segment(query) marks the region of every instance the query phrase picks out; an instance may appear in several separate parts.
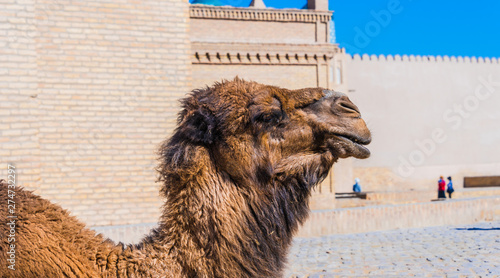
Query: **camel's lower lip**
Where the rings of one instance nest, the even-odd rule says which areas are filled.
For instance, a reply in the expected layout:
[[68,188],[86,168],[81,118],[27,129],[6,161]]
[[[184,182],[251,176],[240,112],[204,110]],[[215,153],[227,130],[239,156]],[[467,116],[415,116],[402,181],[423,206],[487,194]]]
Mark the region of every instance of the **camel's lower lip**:
[[358,149],[359,152],[354,156],[357,158],[361,158],[359,159],[366,158],[370,157],[371,153],[369,149],[366,147],[360,144],[356,143],[354,143]]
[[331,145],[336,149],[342,149],[343,156],[347,157],[352,156],[359,159],[368,158],[371,154],[368,148],[364,146],[364,142],[362,142],[352,137],[341,135],[336,134],[334,139],[332,139],[333,143]]

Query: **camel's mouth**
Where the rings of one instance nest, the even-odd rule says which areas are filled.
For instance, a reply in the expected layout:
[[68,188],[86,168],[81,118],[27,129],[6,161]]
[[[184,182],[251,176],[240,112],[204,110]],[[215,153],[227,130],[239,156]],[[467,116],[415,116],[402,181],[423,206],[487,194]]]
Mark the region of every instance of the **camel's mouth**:
[[363,145],[368,145],[371,141],[371,137],[366,138],[351,134],[334,134],[332,138],[328,140],[329,145],[333,152],[339,156],[339,157],[344,158],[352,156],[361,159],[368,158],[371,154],[368,148]]

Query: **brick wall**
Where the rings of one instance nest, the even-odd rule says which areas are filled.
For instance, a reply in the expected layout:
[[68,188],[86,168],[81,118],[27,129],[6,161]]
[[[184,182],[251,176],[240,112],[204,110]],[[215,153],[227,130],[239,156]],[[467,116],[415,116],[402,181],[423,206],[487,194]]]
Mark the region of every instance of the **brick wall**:
[[220,81],[224,79],[232,80],[236,75],[241,78],[266,84],[284,87],[288,89],[296,89],[308,87],[317,87],[317,65],[297,65],[293,66],[287,65],[217,65],[193,64],[193,80],[192,84],[193,88],[201,88],[208,85],[212,85],[214,81]]
[[[263,43],[316,43],[316,23],[306,22],[275,22],[253,21],[226,20],[214,19],[192,19],[192,23],[191,36],[199,41],[214,42],[225,42],[229,41],[238,42]],[[324,34],[321,38],[323,43],[325,43]]]
[[[156,164],[155,150],[160,142],[169,136],[174,126],[179,100],[190,88],[190,48],[188,34],[188,1],[66,1],[40,0],[20,2],[16,5],[0,4],[3,22],[0,26],[2,38],[1,66],[0,74],[2,90],[0,96],[2,137],[2,162],[14,162],[18,168],[19,184],[35,190],[38,194],[60,204],[89,225],[114,225],[155,222],[159,214],[160,201],[154,168]],[[7,167],[2,165],[2,176]]]
[[7,163],[13,163],[17,168],[17,183],[31,187],[38,183],[40,178],[40,153],[38,132],[40,124],[39,120],[40,114],[37,108],[39,104],[37,97],[38,91],[36,37],[34,1],[23,1],[24,4],[8,4],[13,1],[2,1],[0,5],[0,140],[0,173],[2,178],[7,178]]
[[327,10],[289,9],[280,9],[268,8],[264,9],[246,8],[236,8],[227,6],[219,7],[207,5],[192,5],[190,9],[191,25],[190,34],[192,41],[212,42],[265,43],[288,44],[305,44],[318,43],[322,44],[329,43],[329,22],[333,13]]

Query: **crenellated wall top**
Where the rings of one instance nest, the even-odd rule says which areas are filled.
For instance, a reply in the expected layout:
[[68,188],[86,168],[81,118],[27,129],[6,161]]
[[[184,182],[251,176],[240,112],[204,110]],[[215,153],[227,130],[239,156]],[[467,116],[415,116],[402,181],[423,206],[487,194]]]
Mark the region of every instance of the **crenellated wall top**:
[[300,10],[298,9],[276,9],[268,8],[264,9],[246,8],[239,8],[227,6],[212,6],[196,4],[190,6],[190,18],[197,18],[223,19],[238,20],[261,21],[295,22],[307,22],[311,23],[320,22],[329,22],[333,13],[332,11]]
[[500,58],[478,57],[473,57],[451,56],[445,55],[443,56],[439,55],[435,56],[427,55],[373,55],[364,54],[362,55],[356,54],[352,55],[350,54],[346,54],[354,61],[372,61],[389,62],[393,61],[400,62],[440,62],[463,63],[492,64],[500,64]]

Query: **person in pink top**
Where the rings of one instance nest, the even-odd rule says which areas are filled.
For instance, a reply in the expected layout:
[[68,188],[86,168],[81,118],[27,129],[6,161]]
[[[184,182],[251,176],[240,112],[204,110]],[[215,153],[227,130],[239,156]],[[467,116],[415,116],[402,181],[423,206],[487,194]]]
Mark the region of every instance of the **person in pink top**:
[[438,198],[446,198],[445,191],[446,186],[446,182],[444,181],[443,176],[440,176],[440,178],[438,182]]

